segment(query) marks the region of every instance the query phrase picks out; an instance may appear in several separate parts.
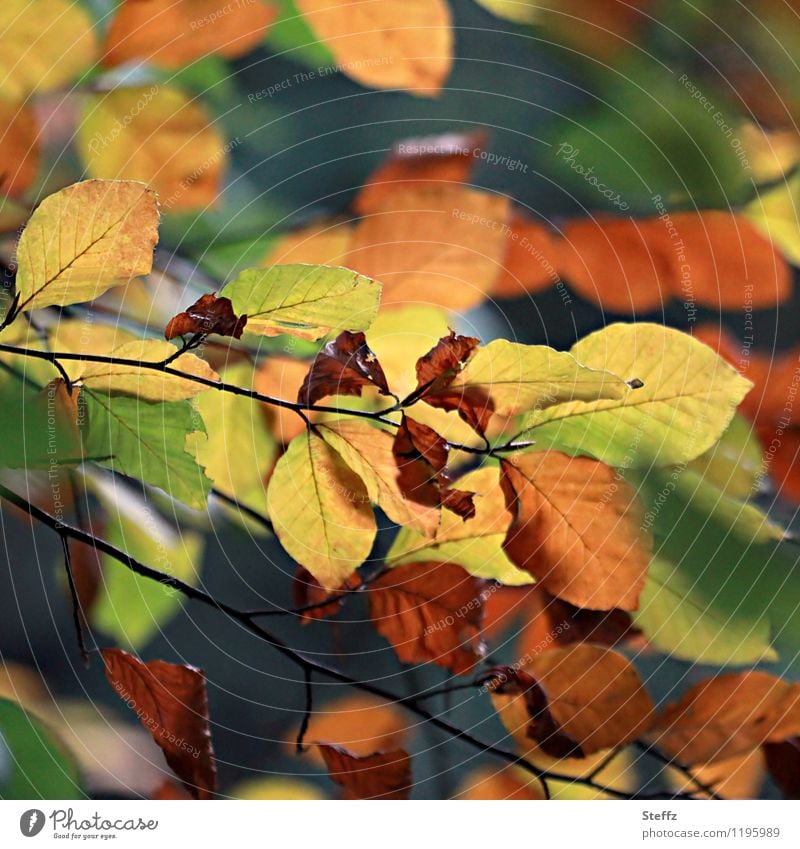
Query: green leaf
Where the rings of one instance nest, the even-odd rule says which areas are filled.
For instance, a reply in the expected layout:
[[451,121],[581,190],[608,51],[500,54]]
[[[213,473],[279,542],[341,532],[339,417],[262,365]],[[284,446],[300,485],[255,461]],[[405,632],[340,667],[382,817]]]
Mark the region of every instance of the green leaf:
[[78,769],[73,759],[45,725],[15,702],[0,697],[0,799],[11,800],[44,799],[60,800],[87,798],[82,786]]
[[534,412],[523,420],[524,437],[535,439],[539,447],[550,447],[574,454],[587,454],[614,466],[629,467],[685,463],[703,454],[716,442],[729,425],[736,408],[752,385],[708,347],[682,332],[651,323],[623,324],[611,325],[586,337],[573,346],[571,353],[583,364],[643,381],[643,386],[616,400],[578,401],[560,404]]
[[[102,534],[108,541],[136,559],[193,585],[198,581],[204,541],[200,534],[172,526],[148,503],[127,487],[99,478],[92,486],[104,508],[106,516]],[[173,589],[136,575],[109,555],[103,555],[103,577],[100,592],[91,609],[91,625],[113,637],[120,644],[136,650],[146,645],[182,607],[183,596]]]
[[689,468],[697,472],[719,489],[736,498],[747,499],[755,494],[764,471],[763,450],[750,421],[737,413],[728,428],[717,443],[704,454],[691,462]]
[[377,529],[367,490],[363,482],[344,462],[338,453],[316,434],[306,432],[292,440],[285,453],[277,463],[268,487],[268,509],[278,538],[288,553],[311,573],[324,588],[336,590],[364,561],[371,551]]
[[286,53],[285,58],[302,63],[314,69],[333,68],[336,64],[333,55],[324,42],[317,39],[303,17],[298,11],[293,0],[278,0],[280,12],[279,18],[272,24],[267,33],[266,42],[276,53]]
[[223,294],[231,300],[236,315],[248,315],[247,331],[268,336],[290,334],[305,339],[318,339],[332,332],[344,330],[366,330],[376,316],[380,300],[380,284],[349,269],[316,265],[292,264],[272,266],[266,269],[248,269],[224,287]]
[[187,449],[187,437],[203,429],[202,420],[189,401],[152,403],[128,396],[117,396],[83,389],[79,397],[80,420],[83,430],[84,452],[108,468],[161,489],[178,500],[198,510],[205,507],[211,482],[195,458]]
[[460,489],[477,493],[475,498],[476,516],[465,522],[450,511],[442,511],[440,527],[434,537],[428,537],[409,528],[401,528],[386,557],[387,564],[393,567],[407,562],[433,561],[447,562],[459,565],[477,577],[497,580],[502,584],[515,586],[533,583],[532,576],[514,565],[503,551],[503,542],[511,520],[500,485],[498,468],[481,468],[460,478],[455,485]]

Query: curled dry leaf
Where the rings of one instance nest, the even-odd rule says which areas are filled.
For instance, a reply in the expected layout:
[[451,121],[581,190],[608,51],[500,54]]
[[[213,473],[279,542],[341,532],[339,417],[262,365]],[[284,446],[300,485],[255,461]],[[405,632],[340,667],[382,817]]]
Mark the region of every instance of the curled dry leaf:
[[577,606],[594,610],[635,610],[645,581],[652,545],[649,533],[643,530],[641,512],[634,490],[609,466],[588,458],[571,458],[558,451],[519,454],[502,462],[501,484],[512,519],[504,544],[505,552],[516,565],[532,574],[548,592]]
[[493,701],[506,727],[520,743],[534,741],[541,751],[553,757],[583,758],[599,751],[624,745],[638,738],[649,729],[652,721],[653,705],[635,669],[624,656],[609,649],[587,644],[579,644],[536,655],[517,667],[499,669],[492,685]]
[[104,649],[102,653],[106,677],[120,698],[136,711],[144,728],[149,731],[156,743],[164,752],[167,762],[195,798],[206,799],[213,797],[216,786],[216,768],[210,731],[205,679],[203,673],[194,667],[158,661],[144,663],[126,652],[118,649]]
[[397,485],[404,496],[410,500],[427,506],[447,508],[465,520],[473,518],[476,512],[472,492],[450,488],[451,482],[446,470],[449,447],[447,441],[431,428],[404,415],[394,438],[392,450],[397,466]]
[[410,757],[405,751],[399,750],[358,756],[341,747],[318,742],[318,747],[325,761],[330,777],[342,788],[344,799],[387,799],[399,800],[408,798],[412,782]]
[[354,202],[354,211],[361,216],[369,215],[379,209],[390,195],[403,189],[423,187],[435,183],[464,183],[469,176],[486,141],[486,132],[480,129],[469,133],[452,133],[404,140],[393,147],[388,157],[370,176]]
[[295,607],[301,610],[299,617],[302,624],[307,624],[313,620],[324,619],[335,615],[341,608],[346,595],[360,586],[361,580],[358,573],[353,573],[339,590],[332,592],[325,590],[308,570],[298,564],[292,583],[292,596]]
[[779,743],[800,734],[800,684],[790,683],[763,671],[748,671],[723,675],[704,681],[688,690],[678,702],[668,705],[658,716],[653,728],[652,738],[655,744],[668,755],[688,764],[707,763],[732,757],[767,743]]
[[481,626],[484,582],[473,577],[459,566],[451,563],[407,563],[390,570],[371,584],[367,593],[370,617],[377,631],[391,643],[401,662],[412,664],[432,662],[458,675],[466,673],[480,660],[484,650],[479,638]]
[[298,404],[312,405],[322,398],[337,395],[350,395],[361,396],[364,386],[375,386],[382,395],[391,395],[383,370],[377,358],[367,344],[364,333],[344,331],[333,340],[325,345],[312,364],[298,393]]
[[230,299],[211,293],[203,295],[193,304],[184,311],[177,314],[167,324],[164,335],[168,341],[178,336],[198,333],[231,336],[237,340],[241,337],[247,322],[247,315],[238,316],[234,313]]

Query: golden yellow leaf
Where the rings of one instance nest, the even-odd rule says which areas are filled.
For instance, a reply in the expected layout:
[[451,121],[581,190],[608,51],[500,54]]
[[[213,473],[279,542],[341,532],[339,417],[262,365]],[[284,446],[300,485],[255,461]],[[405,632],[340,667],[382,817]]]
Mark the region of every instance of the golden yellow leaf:
[[84,102],[78,136],[79,153],[89,175],[106,179],[123,178],[144,181],[158,192],[162,211],[173,212],[207,206],[214,202],[220,190],[222,177],[232,143],[226,143],[203,106],[174,88],[154,84],[150,86],[123,88],[87,96]]
[[337,589],[364,561],[370,553],[377,529],[367,490],[360,478],[345,464],[340,455],[321,438],[312,432],[307,432],[294,439],[276,465],[268,487],[268,511],[279,540],[290,556],[307,568],[322,586],[329,590]]
[[276,7],[255,0],[125,0],[113,18],[105,42],[103,64],[112,67],[136,59],[149,61],[165,68],[176,69],[214,52],[231,59],[247,52],[260,43],[268,26],[276,16]]
[[66,0],[4,0],[0,5],[0,52],[4,68],[0,76],[0,100],[22,101],[32,93],[51,90],[67,84],[95,61],[96,46],[90,14],[80,4]]
[[231,798],[245,800],[302,800],[309,801],[326,799],[325,795],[311,782],[293,778],[280,776],[249,779],[239,782],[232,787],[228,794]]
[[439,524],[440,510],[414,502],[404,497],[398,483],[398,465],[392,450],[394,438],[391,433],[376,428],[363,421],[344,419],[319,426],[319,431],[345,462],[364,482],[372,502],[378,505],[392,521],[427,535],[434,533]]
[[[134,395],[146,401],[175,401],[194,397],[210,388],[200,383],[151,369],[141,368],[131,365],[119,365],[100,363],[85,363],[76,378],[89,388],[99,391]],[[102,354],[117,358],[151,362],[162,362],[176,352],[176,347],[168,342],[159,340],[131,341]],[[195,376],[218,382],[219,376],[204,360],[187,352],[172,363],[171,367]]]
[[155,194],[140,182],[89,180],[68,187],[46,198],[32,215],[20,238],[17,251],[18,265],[16,283],[20,310],[28,310],[53,305],[65,305],[94,299],[111,287],[126,282],[129,278],[150,272],[152,264],[152,252],[157,241],[159,217]]
[[[136,341],[136,335],[116,324],[104,324],[87,317],[81,318],[61,318],[48,330],[47,337],[50,350],[60,352],[68,352],[78,354],[105,354],[129,342]],[[63,360],[62,365],[72,381],[76,381],[86,366],[85,362],[78,360]]]
[[453,37],[450,12],[446,0],[297,0],[297,6],[319,38],[323,40],[336,59],[336,67],[356,81],[366,86],[378,88],[404,88],[417,95],[433,96],[440,90],[451,68],[453,59]]
[[383,282],[383,304],[435,304],[454,311],[463,311],[480,304],[487,296],[500,273],[506,248],[505,228],[510,206],[506,198],[456,185],[441,185],[425,188],[404,189],[392,194],[374,214],[361,220],[353,235],[352,249],[344,264]]

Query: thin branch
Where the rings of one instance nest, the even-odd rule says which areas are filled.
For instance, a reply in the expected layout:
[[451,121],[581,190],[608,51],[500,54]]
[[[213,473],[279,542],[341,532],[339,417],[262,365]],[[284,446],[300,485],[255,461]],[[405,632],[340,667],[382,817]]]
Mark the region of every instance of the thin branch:
[[310,722],[313,710],[313,688],[312,673],[310,669],[304,668],[305,698],[305,709],[303,718],[296,739],[296,753],[299,755],[304,753],[308,749],[304,745],[304,741]]
[[59,536],[63,549],[65,570],[71,596],[73,620],[78,645],[82,661],[85,667],[89,668],[89,654],[84,640],[83,629],[83,615],[72,566],[68,536],[59,532]]
[[274,525],[268,517],[254,509],[242,503],[235,498],[223,492],[216,488],[211,488],[211,495],[231,506],[259,524],[274,535]]
[[635,744],[640,751],[651,756],[662,764],[672,768],[681,773],[693,783],[701,792],[705,793],[711,798],[717,800],[723,800],[712,787],[696,777],[689,767],[669,757],[653,746],[637,740]]

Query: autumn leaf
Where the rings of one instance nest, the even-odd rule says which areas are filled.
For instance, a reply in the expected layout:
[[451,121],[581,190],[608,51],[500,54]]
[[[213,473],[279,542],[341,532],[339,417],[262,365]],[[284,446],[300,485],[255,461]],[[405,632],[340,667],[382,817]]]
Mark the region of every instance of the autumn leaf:
[[26,106],[0,100],[0,124],[4,129],[0,141],[0,161],[5,162],[4,170],[0,178],[0,194],[18,198],[30,187],[36,177],[40,158],[38,132],[36,121],[32,110]]
[[321,218],[308,225],[282,235],[272,244],[259,265],[265,267],[288,264],[303,264],[333,266],[337,267],[345,265],[345,258],[349,251],[352,232],[352,227],[349,221],[339,218]]
[[1,99],[12,102],[22,102],[31,94],[54,90],[69,83],[94,62],[96,51],[92,20],[87,10],[80,5],[68,0],[5,0],[0,6],[0,52],[3,57],[4,70],[0,88]]
[[410,758],[406,751],[400,750],[358,756],[341,747],[318,742],[318,747],[325,761],[330,776],[342,789],[344,799],[407,799],[412,785]]
[[363,332],[353,333],[344,330],[335,339],[328,343],[316,357],[298,393],[298,403],[311,406],[324,397],[336,395],[350,395],[361,396],[364,387],[373,386],[383,395],[391,395],[384,373],[378,359],[369,347]]
[[372,173],[354,201],[353,208],[358,215],[365,216],[379,210],[387,198],[397,191],[414,188],[424,188],[433,183],[464,183],[475,165],[481,150],[486,143],[486,133],[482,129],[468,133],[454,133],[407,139],[395,145],[386,160]]
[[307,0],[297,0],[297,7],[318,37],[324,41],[333,54],[338,68],[362,85],[377,88],[402,88],[421,96],[434,96],[442,86],[450,70],[453,59],[453,38],[449,8],[445,0]]
[[260,43],[268,26],[276,16],[275,6],[255,0],[244,3],[225,3],[220,0],[125,0],[113,18],[107,34],[104,47],[103,64],[107,67],[112,67],[134,60],[150,61],[164,68],[177,69],[207,55],[218,53],[227,58],[235,58],[249,51]]
[[800,799],[800,737],[796,736],[779,743],[768,743],[763,748],[769,773],[781,792],[784,799]]
[[91,176],[106,179],[122,178],[143,181],[157,191],[163,212],[177,212],[207,207],[215,202],[220,190],[229,147],[215,126],[204,105],[177,89],[154,83],[150,86],[116,88],[109,92],[94,93],[84,97],[82,117],[77,136],[79,154],[86,170]]
[[535,0],[476,0],[476,2],[498,17],[522,24],[533,24],[537,22],[541,12],[541,4]]
[[307,624],[311,621],[332,617],[340,610],[347,594],[358,588],[362,582],[357,572],[353,573],[346,581],[342,588],[332,593],[324,589],[309,571],[302,566],[298,565],[292,581],[292,597],[294,606],[301,611],[298,616],[302,624]]
[[452,799],[464,801],[500,800],[541,800],[545,799],[543,792],[532,784],[526,783],[513,767],[500,768],[496,767],[483,767],[470,772],[460,783]]
[[102,653],[107,678],[119,697],[137,713],[144,728],[150,732],[154,740],[164,752],[167,762],[193,795],[199,799],[210,799],[216,791],[216,768],[210,732],[205,678],[202,672],[194,667],[158,661],[143,662],[120,649],[104,649]]
[[402,488],[393,450],[393,439],[391,434],[362,421],[344,419],[326,423],[318,427],[318,432],[341,458],[349,469],[363,481],[370,500],[381,508],[391,520],[399,524],[416,530],[425,535],[433,534],[440,521],[439,503],[428,504],[410,499]]
[[355,331],[367,329],[376,315],[382,287],[376,281],[344,268],[298,264],[273,266],[267,269],[250,269],[243,272],[225,287],[224,294],[231,299],[235,313],[248,315],[247,331],[267,336],[290,334],[305,339],[317,339],[331,332],[346,330]]
[[[285,356],[270,356],[259,363],[253,379],[253,388],[261,394],[276,398],[287,399],[295,397],[308,371],[309,366],[308,362]],[[292,409],[270,405],[265,403],[262,407],[262,411],[270,427],[271,432],[278,442],[287,444],[306,429],[305,421]],[[308,410],[306,414],[313,421],[316,414]]]
[[752,386],[710,349],[687,334],[660,325],[643,322],[634,324],[613,324],[582,339],[572,347],[571,353],[582,365],[641,380],[643,386],[614,399],[560,403],[525,415],[523,437],[535,439],[538,444],[574,453],[588,454],[611,465],[636,466],[665,465],[690,461],[707,451],[728,427],[737,406]]
[[230,300],[225,297],[218,297],[214,293],[202,295],[198,300],[184,311],[174,316],[168,323],[165,329],[165,339],[170,340],[178,336],[197,333],[230,336],[236,339],[240,339],[247,322],[247,315],[238,316],[234,314]]
[[449,446],[443,438],[431,428],[412,419],[404,414],[400,426],[396,432],[392,448],[397,468],[396,484],[403,496],[407,499],[423,505],[447,508],[465,520],[473,518],[475,514],[473,493],[453,488],[446,468]]
[[547,290],[557,283],[563,264],[564,240],[556,237],[548,227],[516,213],[510,220],[506,234],[506,244],[501,273],[492,286],[491,295],[499,297],[519,297],[525,293],[536,294]]
[[31,310],[53,305],[61,306],[94,299],[111,287],[126,282],[129,278],[150,272],[153,252],[157,239],[159,216],[155,195],[140,182],[89,180],[68,187],[46,198],[31,216],[19,240],[16,285],[20,310]]
[[380,207],[359,222],[352,237],[351,250],[344,265],[383,282],[383,305],[416,303],[438,305],[457,312],[465,311],[483,302],[499,274],[506,245],[504,230],[509,212],[509,202],[504,197],[456,185],[439,184],[420,188],[407,188],[388,195]]
[[468,672],[483,656],[483,648],[479,640],[484,588],[483,583],[453,563],[411,563],[394,568],[370,584],[367,593],[370,617],[377,631],[391,643],[401,662],[412,664],[432,662],[458,675]]
[[643,514],[633,489],[608,465],[586,458],[570,458],[559,452],[547,451],[516,455],[502,462],[501,486],[513,518],[504,543],[505,552],[517,566],[530,572],[548,592],[577,606],[597,610],[621,609],[635,610],[645,581],[652,545],[649,534],[642,530]]
[[608,649],[587,644],[579,644],[538,654],[514,668],[500,668],[491,687],[493,701],[506,727],[524,748],[532,742],[546,754],[558,758],[582,758],[599,751],[624,745],[640,737],[649,727],[652,721],[653,705],[635,669],[623,655]]
[[800,734],[800,685],[787,682],[761,670],[721,675],[702,682],[689,689],[678,701],[669,705],[660,712],[653,727],[652,742],[668,755],[688,764],[708,763],[732,757],[767,743],[779,743]]
[[362,480],[345,464],[340,455],[315,433],[309,432],[295,438],[277,463],[268,487],[268,512],[282,546],[294,559],[307,568],[325,589],[333,591],[339,588],[369,555],[377,530],[368,492]]

